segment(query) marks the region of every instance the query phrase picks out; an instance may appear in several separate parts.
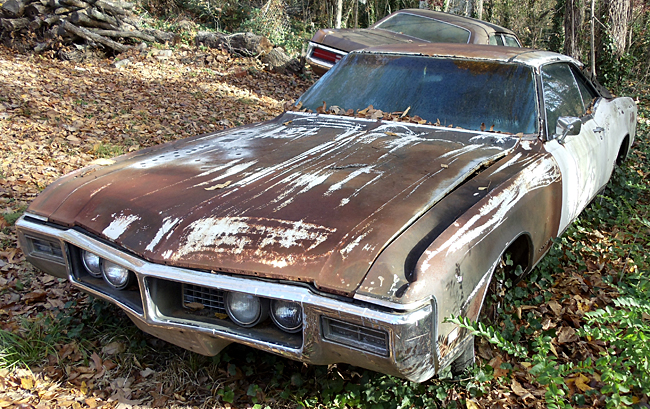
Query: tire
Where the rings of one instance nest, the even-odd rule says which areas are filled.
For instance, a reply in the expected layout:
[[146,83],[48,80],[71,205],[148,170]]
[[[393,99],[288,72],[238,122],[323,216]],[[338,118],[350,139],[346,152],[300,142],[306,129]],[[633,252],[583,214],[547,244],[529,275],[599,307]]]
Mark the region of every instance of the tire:
[[450,368],[453,377],[459,377],[463,372],[474,364],[475,355],[474,350],[474,336],[472,336],[471,341],[467,342],[462,353],[451,363]]

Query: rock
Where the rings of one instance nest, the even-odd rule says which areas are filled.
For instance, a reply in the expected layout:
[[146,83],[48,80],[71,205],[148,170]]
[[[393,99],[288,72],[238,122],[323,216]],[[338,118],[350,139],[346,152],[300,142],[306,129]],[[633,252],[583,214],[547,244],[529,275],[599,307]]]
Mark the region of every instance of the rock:
[[276,47],[269,52],[262,55],[261,60],[268,65],[269,70],[273,72],[286,73],[284,72],[301,73],[305,63],[303,59],[293,58],[284,53],[283,49],[279,47]]

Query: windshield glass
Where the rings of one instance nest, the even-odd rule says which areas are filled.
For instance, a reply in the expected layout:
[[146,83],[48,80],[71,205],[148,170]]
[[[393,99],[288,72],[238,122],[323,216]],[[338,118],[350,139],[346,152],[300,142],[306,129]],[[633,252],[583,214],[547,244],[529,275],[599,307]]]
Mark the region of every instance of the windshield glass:
[[463,28],[448,23],[433,19],[416,15],[405,13],[398,13],[375,27],[386,30],[433,42],[452,43],[467,43],[470,36],[470,32]]
[[537,134],[537,102],[532,69],[521,65],[492,62],[427,57],[352,53],[339,63],[308,90],[300,99],[305,108],[315,110],[325,102],[328,106],[338,106],[344,109],[360,110],[372,105],[376,109],[388,112],[408,111],[410,116],[416,115],[433,123],[473,130],[489,130],[512,133]]

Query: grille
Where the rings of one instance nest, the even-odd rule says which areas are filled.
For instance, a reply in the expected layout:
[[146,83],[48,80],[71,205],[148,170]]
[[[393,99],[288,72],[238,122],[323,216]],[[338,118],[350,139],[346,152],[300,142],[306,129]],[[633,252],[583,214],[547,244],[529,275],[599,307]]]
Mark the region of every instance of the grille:
[[203,308],[212,311],[226,314],[225,301],[225,292],[217,289],[188,284],[183,284],[183,305],[187,307],[188,304],[197,303],[203,305]]
[[323,335],[325,339],[335,342],[384,356],[388,356],[388,333],[383,330],[379,330],[367,327],[326,317],[322,317]]

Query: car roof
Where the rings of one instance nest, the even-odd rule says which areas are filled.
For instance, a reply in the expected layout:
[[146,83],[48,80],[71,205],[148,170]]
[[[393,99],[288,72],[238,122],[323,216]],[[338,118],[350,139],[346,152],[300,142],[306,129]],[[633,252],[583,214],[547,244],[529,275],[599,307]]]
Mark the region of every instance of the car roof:
[[396,14],[403,13],[413,14],[435,19],[457,25],[475,32],[479,29],[485,30],[488,34],[494,32],[510,34],[516,36],[516,35],[512,30],[484,21],[468,17],[461,16],[449,13],[423,9],[403,9],[393,13],[375,24],[373,27],[380,23],[384,20]]
[[505,62],[512,62],[530,66],[535,68],[547,63],[561,61],[574,63],[578,66],[582,66],[582,64],[570,57],[553,52],[524,48],[487,45],[465,44],[437,43],[419,43],[415,44],[402,44],[386,45],[371,47],[361,50],[354,51],[354,53],[392,54],[415,55],[437,57],[451,57],[464,59],[485,60],[489,60]]

